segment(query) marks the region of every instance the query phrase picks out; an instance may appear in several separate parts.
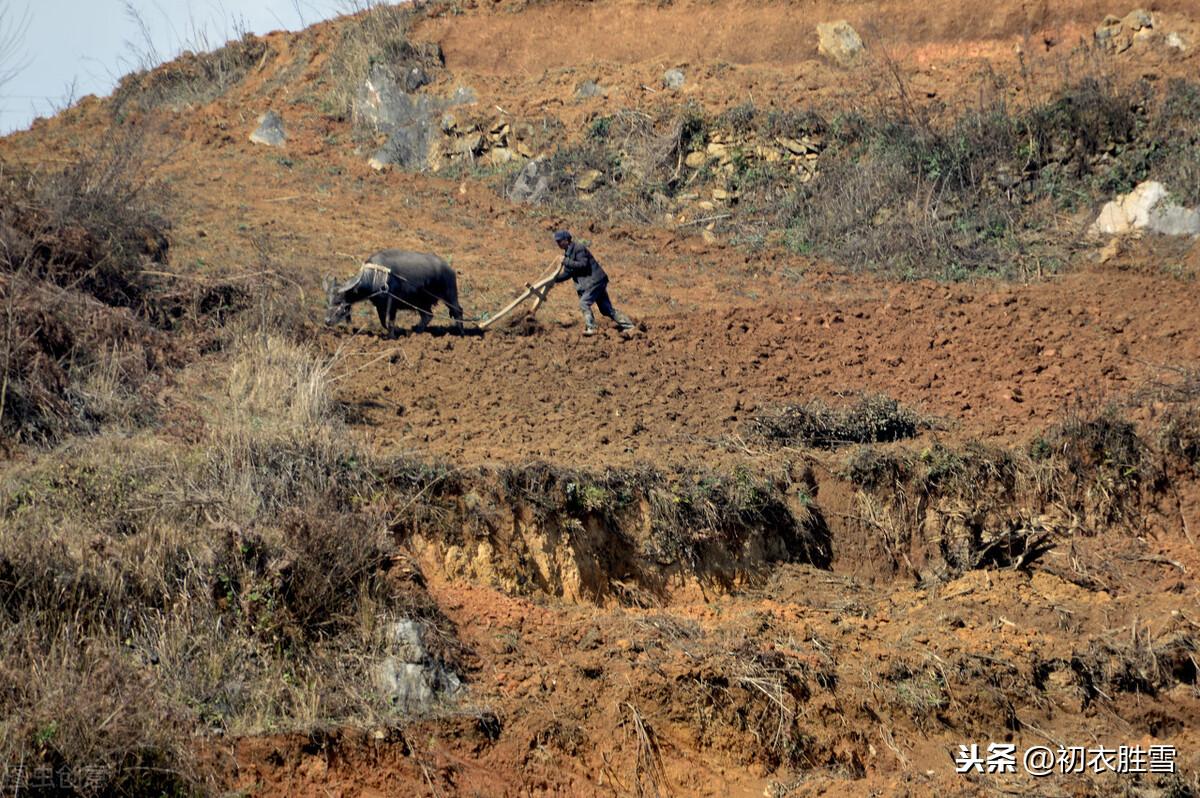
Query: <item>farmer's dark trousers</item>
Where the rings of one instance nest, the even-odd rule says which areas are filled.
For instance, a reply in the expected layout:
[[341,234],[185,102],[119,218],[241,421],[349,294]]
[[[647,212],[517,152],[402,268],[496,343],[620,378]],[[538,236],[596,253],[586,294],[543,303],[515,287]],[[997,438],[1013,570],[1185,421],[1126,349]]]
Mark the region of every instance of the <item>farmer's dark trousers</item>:
[[587,319],[591,324],[594,320],[590,307],[595,304],[604,316],[616,320],[616,312],[607,293],[607,282],[586,289],[580,293],[580,306],[586,321]]

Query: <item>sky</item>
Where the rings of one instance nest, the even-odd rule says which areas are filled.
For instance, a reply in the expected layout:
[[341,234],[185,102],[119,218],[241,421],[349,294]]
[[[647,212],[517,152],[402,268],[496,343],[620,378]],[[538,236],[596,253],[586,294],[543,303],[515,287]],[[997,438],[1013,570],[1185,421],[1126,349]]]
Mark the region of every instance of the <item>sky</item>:
[[74,99],[91,94],[103,96],[111,92],[119,77],[158,57],[158,62],[171,59],[184,50],[213,49],[244,31],[260,34],[282,29],[296,30],[364,4],[362,0],[0,0],[0,18],[9,23],[8,30],[15,28],[14,22],[26,21],[14,57],[0,67],[20,67],[15,77],[0,87],[0,134],[26,128],[36,116],[49,116]]

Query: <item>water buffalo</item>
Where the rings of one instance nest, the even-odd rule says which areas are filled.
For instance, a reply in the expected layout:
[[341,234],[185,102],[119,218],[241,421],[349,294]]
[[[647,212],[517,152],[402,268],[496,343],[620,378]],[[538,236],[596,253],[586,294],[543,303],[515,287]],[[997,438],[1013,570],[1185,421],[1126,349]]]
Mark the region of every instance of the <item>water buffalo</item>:
[[432,307],[439,300],[448,307],[458,333],[463,332],[462,310],[458,303],[456,273],[443,259],[435,255],[394,249],[375,252],[364,262],[356,276],[340,285],[331,277],[325,280],[328,302],[325,323],[331,325],[346,321],[350,316],[352,304],[368,299],[375,307],[381,324],[388,335],[394,335],[394,319],[397,310],[416,310],[421,317],[413,332],[424,332],[432,318]]

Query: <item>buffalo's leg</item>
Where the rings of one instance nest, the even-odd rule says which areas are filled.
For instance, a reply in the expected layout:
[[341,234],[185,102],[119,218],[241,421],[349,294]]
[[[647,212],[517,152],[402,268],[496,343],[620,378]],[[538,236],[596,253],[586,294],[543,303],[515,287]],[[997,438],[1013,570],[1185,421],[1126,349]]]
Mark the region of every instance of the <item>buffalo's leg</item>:
[[395,326],[395,319],[397,312],[399,309],[398,304],[389,297],[388,320],[388,325],[387,325],[393,336],[398,335],[398,332]]
[[379,321],[385,333],[389,331],[388,314],[388,308],[384,300],[376,299],[372,301],[378,315]]
[[419,318],[418,324],[414,328],[414,332],[419,333],[424,332],[432,320],[433,316],[429,309],[425,308],[418,308]]

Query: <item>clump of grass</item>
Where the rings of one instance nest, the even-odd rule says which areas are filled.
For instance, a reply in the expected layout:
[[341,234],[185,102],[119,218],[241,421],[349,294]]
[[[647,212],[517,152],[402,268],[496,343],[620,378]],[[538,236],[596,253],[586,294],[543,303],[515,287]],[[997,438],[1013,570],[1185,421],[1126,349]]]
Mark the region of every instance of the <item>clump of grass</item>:
[[749,430],[752,437],[777,446],[802,446],[829,449],[856,443],[871,443],[895,441],[913,437],[921,430],[931,427],[929,420],[887,396],[863,393],[854,403],[833,408],[818,399],[803,405],[785,405],[760,413],[749,421]]
[[579,210],[584,195],[576,188],[578,177],[590,169],[602,173],[600,185],[587,196],[587,206],[609,208],[615,216],[642,224],[656,223],[666,206],[662,204],[684,189],[688,177],[682,163],[687,153],[704,148],[712,121],[696,106],[687,105],[680,109],[667,109],[653,116],[642,111],[624,110],[598,121],[599,125],[583,140],[556,148],[550,157],[548,197],[565,209]]
[[171,62],[130,73],[121,79],[113,93],[111,108],[116,119],[123,119],[131,109],[145,111],[161,107],[179,110],[192,105],[201,105],[222,96],[250,72],[274,53],[263,39],[247,33],[219,48],[209,50],[203,40],[197,45],[198,52],[187,51]]
[[1071,411],[1063,421],[1040,436],[1038,450],[1049,457],[1056,476],[1049,483],[1049,490],[1062,496],[1072,506],[1078,507],[1100,524],[1134,516],[1142,488],[1157,489],[1164,477],[1161,463],[1142,439],[1132,421],[1122,416],[1117,408],[1109,407],[1098,413]]

